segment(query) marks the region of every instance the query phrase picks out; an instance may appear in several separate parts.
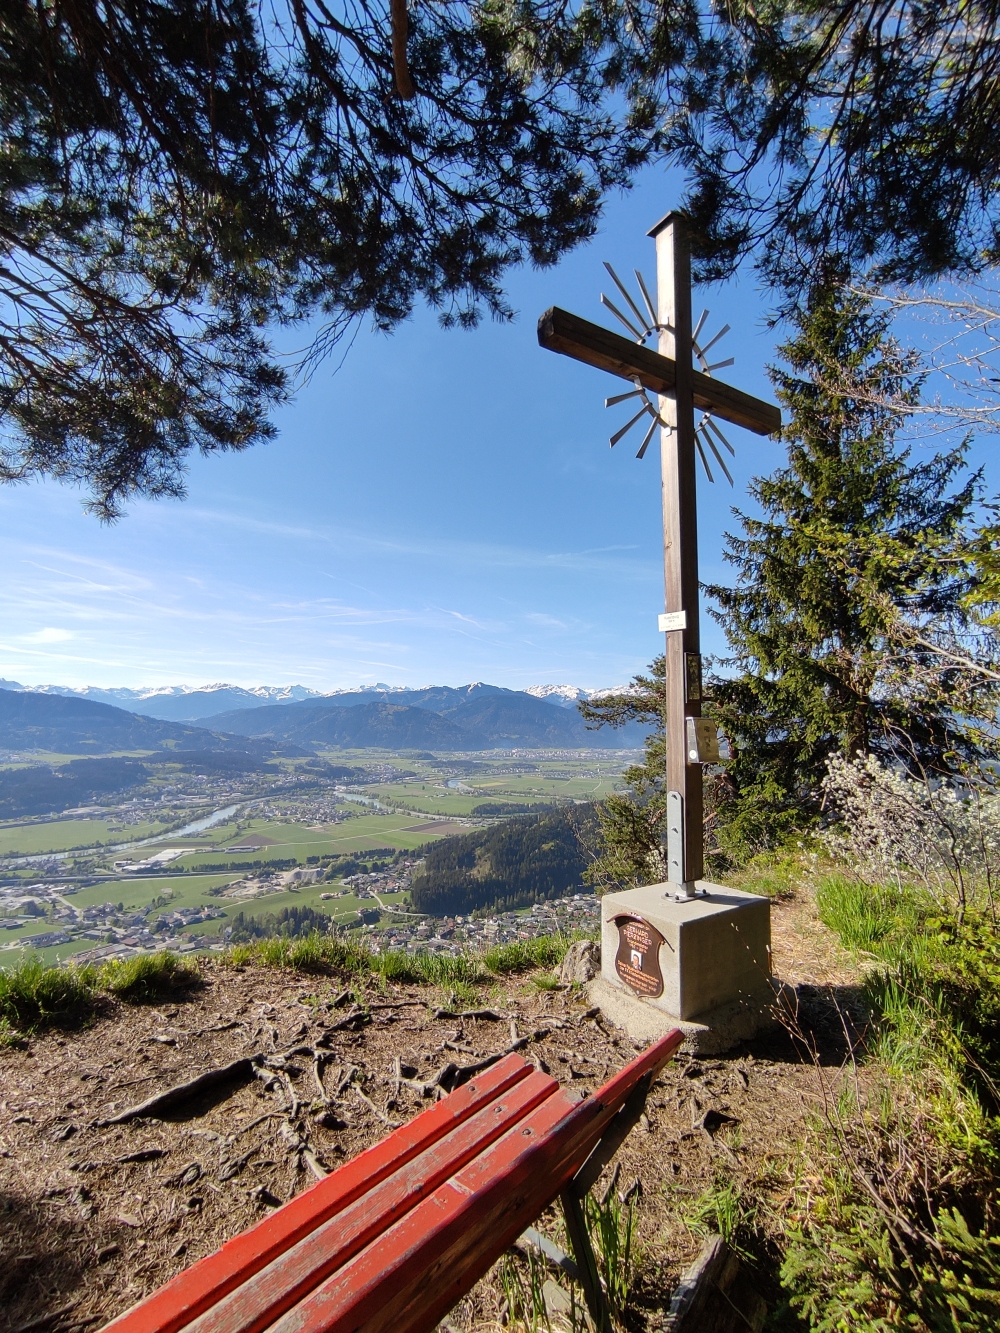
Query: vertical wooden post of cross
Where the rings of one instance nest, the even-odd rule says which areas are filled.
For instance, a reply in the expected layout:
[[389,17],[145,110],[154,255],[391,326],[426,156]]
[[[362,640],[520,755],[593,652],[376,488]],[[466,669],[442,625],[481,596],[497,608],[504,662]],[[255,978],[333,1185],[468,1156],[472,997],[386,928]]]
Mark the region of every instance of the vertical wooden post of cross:
[[[655,239],[657,260],[657,309],[640,275],[636,272],[647,313],[643,313],[608,264],[609,271],[637,323],[621,313],[605,295],[602,299],[633,337],[628,339],[554,306],[543,313],[538,324],[539,345],[630,381],[634,391],[609,398],[606,406],[640,396],[643,406],[610,440],[612,446],[642,419],[647,432],[636,457],[642,458],[657,426],[644,424],[650,415],[660,421],[665,593],[665,612],[660,623],[666,634],[666,875],[678,898],[693,898],[704,875],[702,764],[719,761],[717,734],[709,719],[701,719],[702,697],[695,458],[700,455],[710,482],[713,478],[696,429],[695,408],[711,417],[713,425],[698,424],[708,450],[715,455],[724,474],[732,481],[711,433],[733,452],[713,421],[718,418],[766,436],[781,430],[780,408],[712,378],[712,371],[731,362],[707,365],[704,354],[728,329],[728,324],[696,353],[704,369],[694,370],[689,236],[684,215],[670,212],[648,234]],[[654,329],[658,335],[657,352],[644,345]],[[656,412],[646,395],[651,392],[660,398]]]
[[660,417],[669,425],[661,427],[661,464],[664,553],[665,606],[668,622],[682,626],[666,632],[666,701],[667,862],[669,879],[683,896],[694,896],[694,882],[704,877],[702,764],[688,761],[687,719],[701,714],[701,683],[694,412],[692,370],[692,328],[690,250],[683,216],[671,212],[649,232],[656,243],[659,352],[676,364],[676,395],[659,397]]

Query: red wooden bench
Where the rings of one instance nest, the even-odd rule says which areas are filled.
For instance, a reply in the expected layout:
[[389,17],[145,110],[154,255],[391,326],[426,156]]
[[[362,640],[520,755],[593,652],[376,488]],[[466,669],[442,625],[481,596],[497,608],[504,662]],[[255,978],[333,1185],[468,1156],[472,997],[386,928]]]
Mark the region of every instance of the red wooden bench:
[[554,1080],[514,1054],[508,1056],[191,1267],[107,1326],[106,1333],[343,1333],[424,1333],[434,1328],[551,1202],[561,1195],[585,1297],[598,1328],[608,1324],[580,1203],[641,1114],[650,1084],[683,1040],[678,1030],[651,1046],[591,1096],[577,1101]]

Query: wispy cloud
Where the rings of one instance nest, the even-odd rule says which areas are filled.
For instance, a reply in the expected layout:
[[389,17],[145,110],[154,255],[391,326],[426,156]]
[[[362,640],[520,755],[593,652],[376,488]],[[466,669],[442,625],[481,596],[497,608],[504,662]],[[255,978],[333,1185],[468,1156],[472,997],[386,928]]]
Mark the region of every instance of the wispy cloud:
[[650,567],[658,568],[655,553],[647,554],[636,544],[613,544],[575,549],[552,550],[522,545],[475,542],[413,534],[386,536],[347,526],[291,525],[237,512],[192,508],[184,515],[197,522],[240,529],[249,532],[301,543],[319,545],[338,553],[370,552],[399,557],[415,557],[437,562],[458,563],[464,568],[557,569],[575,572],[602,572],[646,579]]
[[46,644],[65,642],[74,638],[73,632],[65,629],[54,627],[48,627],[19,637],[26,643]]

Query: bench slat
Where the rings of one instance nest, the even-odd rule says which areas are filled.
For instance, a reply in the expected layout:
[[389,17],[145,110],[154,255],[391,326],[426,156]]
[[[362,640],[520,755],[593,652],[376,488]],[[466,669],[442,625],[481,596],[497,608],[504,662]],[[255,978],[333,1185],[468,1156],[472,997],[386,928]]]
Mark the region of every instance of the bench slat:
[[556,1082],[517,1057],[509,1056],[185,1272],[106,1327],[105,1333],[316,1333],[429,1333],[576,1174],[641,1079],[660,1070],[683,1040],[676,1031],[651,1046],[589,1098],[576,1103]]
[[178,1275],[159,1290],[108,1324],[103,1333],[176,1333],[323,1223],[425,1151],[455,1128],[532,1074],[534,1068],[513,1054],[504,1059],[302,1193],[281,1208]]
[[462,1122],[420,1154],[283,1253],[187,1326],[188,1333],[259,1333],[376,1238],[505,1133],[522,1122],[537,1107],[551,1101],[559,1103],[551,1115],[557,1122],[573,1107],[554,1079],[528,1067],[531,1073],[502,1096]]
[[587,1100],[570,1106],[565,1093],[553,1096],[388,1229],[271,1327],[273,1333],[429,1333],[571,1180],[640,1078],[663,1067],[683,1038],[678,1031],[658,1043]]

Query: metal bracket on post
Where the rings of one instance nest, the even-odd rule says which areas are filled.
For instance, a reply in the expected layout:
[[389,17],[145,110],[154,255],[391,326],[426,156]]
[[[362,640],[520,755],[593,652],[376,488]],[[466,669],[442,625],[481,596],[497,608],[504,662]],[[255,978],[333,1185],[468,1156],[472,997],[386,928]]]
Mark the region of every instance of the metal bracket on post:
[[667,794],[667,876],[670,883],[680,886],[684,885],[684,836],[683,797],[680,792],[671,790]]
[[686,880],[684,874],[684,799],[681,793],[674,791],[667,791],[667,869],[668,881],[675,889],[674,897],[677,902],[692,901],[699,896],[707,896],[704,890],[698,890],[693,881]]

